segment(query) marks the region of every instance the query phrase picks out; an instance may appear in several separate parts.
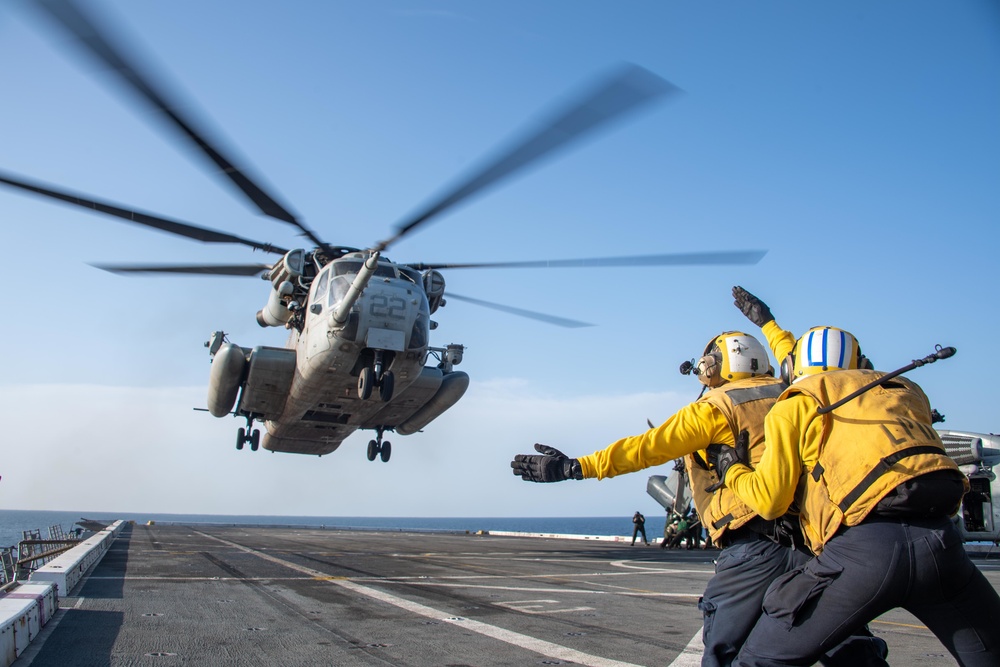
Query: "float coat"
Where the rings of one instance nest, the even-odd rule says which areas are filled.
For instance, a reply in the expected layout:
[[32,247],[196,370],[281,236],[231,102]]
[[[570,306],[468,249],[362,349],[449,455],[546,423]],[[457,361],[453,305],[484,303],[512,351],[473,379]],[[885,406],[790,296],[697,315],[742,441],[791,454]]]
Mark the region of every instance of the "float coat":
[[[949,470],[961,478],[967,491],[968,483],[946,452],[937,433],[931,426],[931,409],[927,398],[918,386],[901,376],[874,388],[824,416],[816,412],[821,406],[832,404],[885,374],[869,370],[842,370],[805,377],[788,388],[765,419],[766,450],[753,471],[737,463],[727,472],[726,483],[740,498],[766,519],[782,515],[795,500],[800,511],[800,521],[809,547],[817,554],[842,525],[855,526],[862,522],[883,498],[903,483],[930,472]],[[938,508],[942,515],[954,513],[958,505]]]
[[[729,383],[705,393],[699,400],[713,405],[722,413],[734,435],[746,430],[749,436],[748,452],[751,464],[756,464],[761,459],[764,449],[764,418],[786,386],[779,380],[767,377],[757,386],[736,386],[740,383]],[[706,453],[702,451],[689,454],[685,457],[685,464],[694,501],[703,525],[716,543],[726,529],[734,530],[743,526],[757,515],[725,486],[714,492],[705,491],[719,480],[715,469],[709,470],[706,464]]]

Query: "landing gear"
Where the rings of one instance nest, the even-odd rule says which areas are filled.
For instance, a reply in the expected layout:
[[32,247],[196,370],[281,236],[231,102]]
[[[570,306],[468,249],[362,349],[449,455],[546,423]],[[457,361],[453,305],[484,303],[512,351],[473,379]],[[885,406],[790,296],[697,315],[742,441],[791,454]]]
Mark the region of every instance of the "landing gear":
[[358,397],[362,400],[367,400],[372,396],[375,386],[379,391],[379,398],[384,402],[390,402],[394,389],[394,374],[390,371],[385,369],[384,354],[383,350],[376,350],[373,365],[362,368],[358,376]]
[[383,462],[388,462],[391,455],[391,442],[382,440],[384,431],[382,428],[377,428],[377,438],[369,441],[366,454],[369,461],[373,461],[379,456]]
[[382,376],[379,385],[379,393],[380,399],[384,402],[389,402],[392,398],[394,386],[394,374],[390,371],[386,371]]
[[371,397],[375,383],[375,373],[373,367],[364,367],[359,374],[357,387],[358,391],[358,397],[362,400],[367,400]]
[[253,429],[253,417],[247,417],[247,428],[240,427],[237,432],[236,450],[242,450],[245,444],[249,443],[251,451],[257,451],[260,444],[260,431],[257,429]]

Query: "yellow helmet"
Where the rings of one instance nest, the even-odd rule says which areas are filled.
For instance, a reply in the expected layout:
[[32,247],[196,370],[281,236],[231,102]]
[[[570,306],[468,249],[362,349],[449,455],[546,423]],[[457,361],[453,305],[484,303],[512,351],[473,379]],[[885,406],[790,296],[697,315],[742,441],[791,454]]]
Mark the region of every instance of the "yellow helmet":
[[794,350],[782,363],[781,370],[782,380],[789,384],[804,377],[834,370],[871,369],[873,364],[862,354],[857,339],[850,333],[835,327],[821,326],[812,328],[797,340]]
[[766,350],[758,340],[744,332],[733,331],[720,334],[709,341],[702,356],[693,369],[701,382],[712,389],[727,382],[753,377],[770,375],[773,373]]

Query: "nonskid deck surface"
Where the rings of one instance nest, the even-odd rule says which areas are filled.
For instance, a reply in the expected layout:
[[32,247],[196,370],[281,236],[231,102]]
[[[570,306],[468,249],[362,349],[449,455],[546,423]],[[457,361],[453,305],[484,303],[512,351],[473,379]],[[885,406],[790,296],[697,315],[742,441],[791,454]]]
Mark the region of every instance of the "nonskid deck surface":
[[[714,551],[669,551],[624,543],[464,534],[381,532],[237,526],[154,526],[128,527],[84,583],[61,603],[61,610],[17,664],[37,667],[85,665],[365,665],[448,666],[523,665],[662,666],[700,664],[701,617],[696,602],[713,570]],[[895,610],[874,622],[871,629],[889,643],[891,665],[954,665],[936,638],[908,613]],[[994,586],[1000,585],[998,562],[976,561]]]

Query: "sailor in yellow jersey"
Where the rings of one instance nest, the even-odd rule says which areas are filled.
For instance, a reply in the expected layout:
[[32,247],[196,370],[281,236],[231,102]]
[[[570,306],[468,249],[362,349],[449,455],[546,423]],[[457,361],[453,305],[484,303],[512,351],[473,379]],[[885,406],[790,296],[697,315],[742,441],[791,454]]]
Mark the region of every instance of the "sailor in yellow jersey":
[[[699,603],[704,617],[702,666],[730,666],[761,610],[762,596],[773,579],[808,560],[809,554],[795,549],[778,521],[764,520],[723,487],[708,491],[719,479],[706,463],[706,451],[714,442],[734,446],[738,437],[744,442],[752,461],[759,460],[763,450],[763,419],[786,385],[774,378],[765,348],[753,337],[741,332],[726,332],[712,338],[696,364],[684,364],[709,389],[696,401],[682,408],[662,424],[639,435],[623,438],[588,456],[572,459],[553,447],[535,444],[538,455],[516,455],[511,464],[514,474],[530,482],[552,482],[573,479],[614,477],[684,457],[695,505],[703,524],[722,550],[716,562],[716,571]],[[823,657],[826,665],[884,665],[885,643],[863,630]],[[790,351],[795,338],[775,325],[766,305],[739,288],[733,288],[737,305],[753,299],[759,318],[766,316],[771,323],[767,334],[774,350]]]
[[932,425],[929,400],[915,383],[898,376],[824,415],[817,412],[884,375],[872,369],[852,334],[833,327],[816,327],[799,339],[793,354],[782,363],[783,378],[793,382],[765,418],[766,447],[759,461],[746,463],[735,449],[713,447],[712,457],[726,486],[763,518],[783,516],[794,502],[798,506],[803,533],[816,558],[774,580],[763,601],[764,611],[736,659],[736,665],[812,665],[857,627],[898,606],[913,612],[939,639],[961,665],[1000,666],[1000,597],[966,555],[959,533],[951,521],[969,484],[945,451]]

